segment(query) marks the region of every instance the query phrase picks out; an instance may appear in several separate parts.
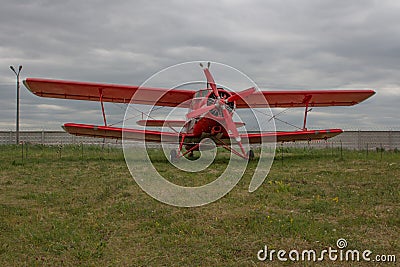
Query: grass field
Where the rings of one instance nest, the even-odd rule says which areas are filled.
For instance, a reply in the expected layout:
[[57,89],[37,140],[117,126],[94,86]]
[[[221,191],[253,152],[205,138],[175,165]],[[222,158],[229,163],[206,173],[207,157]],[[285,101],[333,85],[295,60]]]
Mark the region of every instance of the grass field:
[[[329,247],[336,248],[336,240],[344,237],[348,243],[348,249],[371,250],[374,254],[397,255],[397,264],[400,260],[400,153],[375,151],[363,152],[344,150],[342,154],[339,149],[284,149],[283,154],[278,151],[269,175],[263,185],[253,193],[246,192],[256,161],[250,163],[244,177],[230,193],[218,201],[198,208],[179,208],[166,205],[155,200],[142,191],[131,177],[124,160],[122,150],[109,147],[83,147],[79,146],[57,147],[29,146],[22,159],[21,147],[13,146],[0,146],[0,266],[239,266],[267,265],[257,260],[257,252],[267,244],[269,249],[299,250],[312,249],[320,251]],[[153,151],[152,156],[158,169],[166,176],[179,180],[180,174],[157,151]],[[214,175],[223,164],[219,164],[206,175],[192,175],[197,182],[205,181]],[[332,262],[325,260],[322,264],[345,265],[345,262]],[[274,259],[268,266],[279,266],[284,263]],[[310,266],[311,262],[298,262],[302,266]]]

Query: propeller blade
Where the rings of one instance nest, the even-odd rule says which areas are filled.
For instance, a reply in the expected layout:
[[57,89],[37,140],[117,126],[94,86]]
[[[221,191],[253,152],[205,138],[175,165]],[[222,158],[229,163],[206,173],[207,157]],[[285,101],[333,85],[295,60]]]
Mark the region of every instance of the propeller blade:
[[225,120],[225,121],[227,128],[228,131],[232,131],[231,132],[237,142],[240,142],[240,137],[235,124],[233,121],[232,116],[227,109],[223,109],[223,113]]
[[232,118],[233,114],[231,115],[227,109],[223,109],[223,112],[225,120],[226,125],[228,130],[231,131],[231,132],[239,146],[244,156],[246,154],[243,146],[241,140],[239,133],[234,122]]
[[216,97],[219,97],[219,94],[214,80],[213,77],[208,68],[204,68],[203,70],[207,79],[207,83],[210,84],[211,87]]
[[190,119],[194,118],[206,113],[216,107],[214,103],[213,105],[201,107],[201,108],[194,110],[187,114],[186,117]]
[[228,98],[227,101],[230,102],[235,101],[241,98],[243,99],[244,98],[252,94],[256,91],[256,89],[255,87],[251,87],[251,88],[244,90],[233,95]]

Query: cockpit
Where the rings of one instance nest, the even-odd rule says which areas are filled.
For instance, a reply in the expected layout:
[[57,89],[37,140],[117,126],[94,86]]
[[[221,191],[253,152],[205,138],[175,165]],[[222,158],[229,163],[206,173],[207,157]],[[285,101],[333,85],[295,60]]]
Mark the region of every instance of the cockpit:
[[194,98],[201,98],[206,97],[211,90],[212,89],[204,89],[197,91],[194,96]]

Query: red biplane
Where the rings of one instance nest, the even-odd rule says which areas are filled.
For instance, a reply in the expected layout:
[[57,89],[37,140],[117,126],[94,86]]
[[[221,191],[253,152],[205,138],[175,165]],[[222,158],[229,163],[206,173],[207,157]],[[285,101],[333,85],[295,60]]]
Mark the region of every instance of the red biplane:
[[[233,92],[217,87],[209,68],[205,66],[203,70],[207,80],[207,88],[198,91],[193,90],[155,88],[146,88],[140,87],[141,93],[134,95],[139,90],[138,86],[119,85],[57,80],[34,78],[27,78],[24,82],[25,86],[37,96],[56,98],[97,101],[101,103],[104,122],[104,126],[70,123],[66,123],[63,127],[68,133],[81,136],[121,139],[123,137],[129,140],[152,142],[175,142],[179,150],[172,150],[170,155],[172,160],[176,159],[199,149],[201,140],[205,138],[211,138],[217,146],[221,146],[246,159],[252,158],[255,154],[250,150],[246,152],[241,142],[244,138],[250,144],[259,144],[266,140],[277,142],[306,141],[327,139],[342,133],[342,129],[308,130],[306,126],[308,110],[313,107],[342,106],[349,106],[358,104],[376,93],[372,90],[311,90],[289,91],[258,91],[253,87],[240,92]],[[185,120],[156,120],[152,119],[140,120],[136,123],[142,126],[151,127],[182,127],[180,132],[169,132],[144,129],[131,129],[107,126],[106,116],[104,110],[104,102],[144,104],[159,106],[190,108]],[[269,107],[274,108],[286,108],[305,107],[303,128],[297,131],[273,132],[240,133],[236,128],[243,126],[242,122],[233,122],[233,113],[235,109]],[[232,142],[236,143],[240,149],[233,149]]]

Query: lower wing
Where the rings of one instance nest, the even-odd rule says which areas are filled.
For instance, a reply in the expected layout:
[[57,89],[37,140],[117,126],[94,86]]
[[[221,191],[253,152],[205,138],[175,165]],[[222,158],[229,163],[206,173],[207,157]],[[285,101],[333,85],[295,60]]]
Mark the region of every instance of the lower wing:
[[253,133],[249,133],[241,135],[241,138],[246,138],[250,144],[259,144],[265,142],[287,142],[304,141],[321,140],[325,140],[333,137],[342,133],[344,131],[340,129],[325,129],[323,130],[304,130],[298,131],[276,132],[269,132]]
[[82,124],[71,123],[67,123],[62,127],[65,131],[71,134],[79,136],[84,136],[102,138],[118,139],[122,139],[123,137],[127,140],[140,141],[157,142],[161,142],[174,143],[181,138],[182,134],[156,131],[148,130],[144,130],[121,128],[117,127],[101,126]]
[[[102,126],[89,125],[85,124],[66,123],[63,127],[66,132],[76,135],[103,138],[122,139],[123,136],[126,140],[157,142],[178,143],[184,135],[181,133],[175,133],[147,130],[129,129],[125,128]],[[266,142],[288,142],[301,141],[324,140],[336,136],[344,131],[340,129],[327,129],[323,130],[307,130],[283,132],[266,132],[241,134],[241,139],[247,139],[250,144],[258,144]],[[189,134],[185,134],[185,142],[199,142],[199,139]],[[222,138],[223,143],[229,144],[230,142],[229,138]]]

